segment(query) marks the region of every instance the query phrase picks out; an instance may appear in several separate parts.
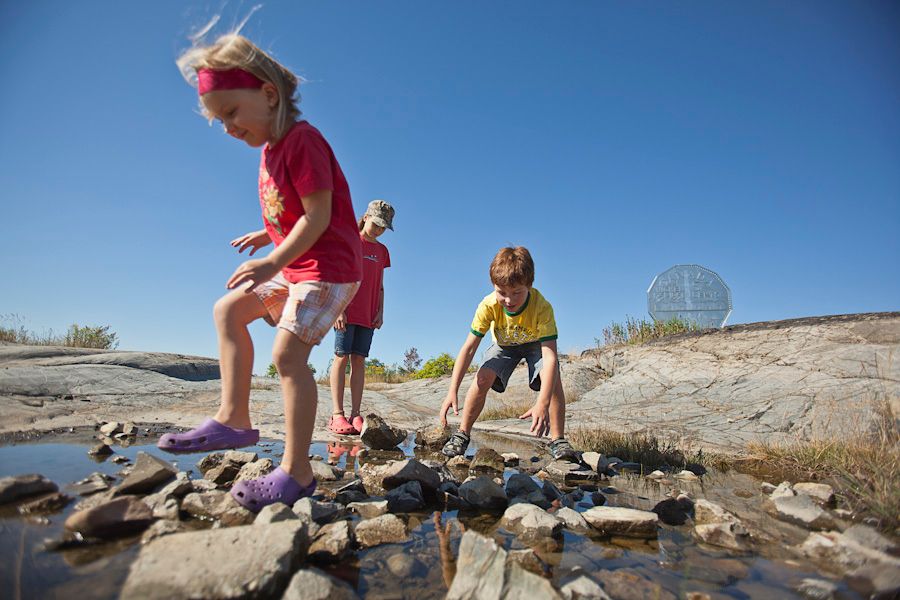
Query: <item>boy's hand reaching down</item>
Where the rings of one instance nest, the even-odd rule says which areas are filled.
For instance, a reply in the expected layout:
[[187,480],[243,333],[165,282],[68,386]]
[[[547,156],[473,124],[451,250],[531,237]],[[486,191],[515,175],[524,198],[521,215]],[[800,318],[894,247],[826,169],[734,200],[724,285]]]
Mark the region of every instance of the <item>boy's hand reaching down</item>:
[[549,405],[543,405],[538,401],[534,406],[518,418],[522,419],[526,419],[530,417],[532,421],[530,432],[539,437],[546,436],[549,432],[550,427],[549,420]]
[[458,415],[458,398],[456,393],[449,392],[442,404],[440,411],[440,422],[443,427],[448,427],[447,416],[450,408],[453,407],[454,415]]

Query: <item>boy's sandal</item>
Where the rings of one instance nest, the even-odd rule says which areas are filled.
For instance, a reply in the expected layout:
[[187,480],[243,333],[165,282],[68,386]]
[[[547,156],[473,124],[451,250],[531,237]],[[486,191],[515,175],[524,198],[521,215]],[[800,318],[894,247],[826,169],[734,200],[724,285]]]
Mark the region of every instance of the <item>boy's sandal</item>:
[[161,436],[157,444],[158,448],[173,452],[195,452],[226,449],[232,449],[256,444],[259,440],[259,429],[238,429],[226,426],[211,418],[206,420],[198,427],[182,433],[168,433]]
[[338,415],[332,415],[329,420],[328,427],[330,431],[338,435],[355,435],[357,432],[343,414]]
[[357,434],[360,434],[364,425],[364,419],[360,415],[356,415],[351,418],[351,425],[355,430]]
[[442,454],[448,457],[452,457],[464,455],[468,447],[470,441],[470,437],[462,431],[458,431],[453,433],[442,449]]
[[315,478],[308,486],[302,486],[292,476],[279,467],[263,477],[257,479],[240,481],[233,486],[230,493],[237,502],[252,512],[257,512],[266,506],[278,502],[283,503],[290,507],[301,498],[312,496],[316,488]]
[[558,438],[558,439],[551,441],[548,446],[549,453],[554,460],[564,460],[572,462],[576,462],[580,460],[579,454],[565,438]]

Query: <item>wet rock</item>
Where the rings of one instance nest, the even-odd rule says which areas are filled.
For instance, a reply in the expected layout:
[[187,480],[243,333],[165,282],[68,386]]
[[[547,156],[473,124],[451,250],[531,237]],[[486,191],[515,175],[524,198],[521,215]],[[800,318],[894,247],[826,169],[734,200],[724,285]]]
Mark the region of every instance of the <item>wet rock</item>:
[[141,543],[144,544],[148,543],[154,539],[167,535],[180,532],[184,530],[184,524],[176,520],[157,520],[145,530],[141,538]]
[[404,542],[407,538],[406,526],[402,520],[393,514],[385,514],[377,517],[360,521],[355,528],[355,537],[360,546],[366,548],[388,543]]
[[355,478],[354,480],[336,490],[334,499],[337,503],[346,505],[355,502],[360,502],[365,501],[369,497],[361,480]]
[[98,457],[96,458],[106,457],[114,453],[114,451],[110,445],[102,442],[96,444],[89,449],[87,453],[91,456]]
[[737,517],[719,505],[705,499],[699,499],[694,504],[694,521],[696,524],[733,522],[739,521]]
[[225,452],[213,452],[203,457],[197,464],[198,469],[204,474],[211,469],[220,465],[225,456]]
[[386,562],[388,570],[394,575],[400,578],[407,578],[413,576],[416,571],[420,571],[424,569],[424,565],[413,557],[406,553],[400,552],[389,557]]
[[451,431],[449,427],[443,427],[438,425],[431,427],[421,429],[416,432],[415,442],[416,446],[423,447],[434,450],[439,450],[444,446],[451,436]]
[[59,511],[71,502],[72,498],[64,494],[58,492],[54,492],[28,501],[18,507],[18,513],[25,514],[50,513]]
[[838,586],[831,582],[825,580],[819,579],[806,578],[801,581],[797,588],[797,590],[801,595],[810,600],[832,600],[836,595],[838,591]]
[[343,477],[344,471],[323,461],[311,461],[310,463],[314,477],[318,481],[335,481],[340,479]]
[[388,500],[383,500],[371,499],[360,502],[354,502],[347,505],[348,510],[357,513],[364,519],[371,519],[382,515],[388,513]]
[[290,520],[295,520],[299,518],[288,505],[280,502],[276,502],[262,508],[256,516],[253,522],[254,525],[260,525],[273,523]]
[[546,578],[527,571],[517,563],[512,563],[507,566],[505,581],[501,596],[505,600],[560,600],[561,597]]
[[161,491],[154,494],[146,496],[141,500],[151,509],[154,518],[172,520],[178,520],[180,509],[178,499],[171,494],[167,494]]
[[312,567],[304,567],[295,573],[282,597],[282,600],[358,600],[359,597],[351,586],[345,582]]
[[803,556],[838,569],[845,574],[851,574],[855,571],[870,567],[876,570],[891,570],[900,572],[900,558],[892,556],[876,548],[867,547],[853,537],[837,532],[824,532],[820,533],[811,533],[798,549]]
[[547,464],[544,469],[552,478],[567,485],[573,485],[587,481],[595,481],[599,480],[599,476],[597,472],[591,469],[585,467],[578,463],[561,460],[556,460]]
[[378,465],[370,463],[365,463],[357,469],[357,474],[361,480],[368,494],[375,496],[383,496],[386,491],[383,486],[383,481],[386,465]]
[[382,418],[375,414],[369,414],[364,419],[364,424],[360,436],[362,442],[369,448],[384,450],[392,450],[406,439],[408,431],[388,425]]
[[657,600],[676,600],[676,596],[659,585],[646,579],[632,569],[624,568],[613,571],[603,570],[597,572],[596,576],[601,582],[606,593],[617,600],[643,600],[649,598]]
[[409,481],[389,491],[385,496],[390,512],[397,513],[413,512],[424,508],[425,502],[421,484],[417,481]]
[[512,563],[516,563],[524,569],[530,572],[543,576],[547,571],[547,565],[535,554],[534,550],[529,548],[518,550],[510,550],[507,555],[507,566]]
[[166,461],[144,452],[138,452],[136,462],[128,475],[116,489],[116,494],[122,495],[127,494],[142,494],[151,492],[161,485],[175,478],[178,472],[176,468]]
[[129,421],[123,424],[121,433],[127,436],[136,436],[138,432],[137,428],[134,423]]
[[86,537],[106,539],[118,537],[144,530],[154,521],[151,509],[139,499],[129,496],[114,499],[92,508],[74,513],[67,518],[64,525],[66,530],[79,533]]
[[496,483],[488,476],[481,476],[464,483],[459,487],[459,497],[468,505],[474,508],[491,512],[499,512],[505,509],[508,503],[508,500],[503,488]]
[[471,472],[477,475],[489,475],[493,476],[503,473],[505,468],[505,462],[502,456],[494,450],[490,448],[479,448],[476,452],[470,463],[469,468]]
[[561,533],[563,526],[563,521],[534,505],[525,503],[518,503],[507,508],[500,521],[500,526],[520,536],[524,539],[535,539],[545,537],[558,537]]
[[506,551],[498,545],[496,541],[469,530],[464,533],[460,542],[456,573],[447,595],[447,600],[501,599],[506,569]]
[[414,459],[410,459],[389,464],[383,472],[382,486],[388,490],[412,481],[418,482],[424,494],[433,495],[441,483],[440,477],[437,472]]
[[589,532],[591,528],[583,516],[579,512],[567,507],[562,507],[553,514],[563,522],[565,528],[575,533],[584,534]]
[[536,482],[528,475],[521,473],[515,473],[506,481],[506,493],[510,503],[524,502],[536,505],[544,509],[550,508],[551,502],[545,498],[543,492]]
[[548,481],[544,481],[542,488],[542,492],[544,496],[548,501],[552,502],[561,498],[563,494],[552,482]]
[[668,498],[661,501],[651,510],[656,513],[662,522],[668,525],[677,526],[683,525],[693,512],[693,502],[685,496],[681,496],[677,498]]
[[450,469],[442,462],[431,460],[422,460],[421,463],[430,468],[438,474],[441,484],[449,482],[456,484],[458,486],[461,482],[451,469]]
[[99,430],[103,434],[107,436],[113,436],[118,433],[122,433],[122,425],[117,422],[109,422],[100,426]]
[[214,490],[203,494],[193,493],[187,494],[182,501],[181,510],[197,518],[214,519],[220,521],[223,526],[245,525],[253,522],[255,515],[235,501],[228,492]]
[[762,492],[767,495],[771,495],[777,488],[776,486],[768,482],[764,482],[759,486]]
[[657,538],[657,532],[658,516],[652,512],[625,508],[601,506],[592,508],[586,511],[582,515],[589,524],[603,535],[644,538]]
[[269,524],[186,532],[157,538],[142,548],[129,573],[120,596],[123,600],[140,599],[160,600],[196,598],[230,598],[277,597],[285,585],[294,567],[304,556],[308,542],[305,528],[301,522],[296,520]]
[[241,481],[247,481],[260,478],[268,474],[275,468],[272,459],[268,458],[264,458],[252,462],[246,463],[241,467],[237,475],[234,479],[234,483]]
[[120,464],[124,464],[130,462],[130,460],[128,457],[120,455],[116,455],[118,456],[115,456],[111,459],[113,463]]
[[888,554],[895,556],[900,555],[900,545],[890,540],[883,536],[871,527],[864,525],[856,524],[843,531],[844,537],[866,547]]
[[308,559],[313,562],[322,563],[339,562],[351,552],[353,541],[353,532],[348,521],[344,520],[322,526],[315,535],[309,548]]
[[448,467],[453,468],[468,468],[470,463],[470,459],[465,456],[461,455],[450,458],[446,463]]
[[745,551],[749,550],[749,535],[747,531],[740,522],[735,521],[731,522],[705,523],[695,525],[692,534],[698,540],[708,544],[738,551]]
[[459,484],[451,481],[447,481],[442,483],[438,488],[438,493],[439,495],[444,493],[459,497]]
[[828,512],[824,510],[809,496],[801,494],[794,496],[787,496],[773,497],[773,503],[779,519],[794,523],[807,528],[819,530],[836,528],[835,520]]
[[86,496],[110,489],[108,482],[112,479],[110,476],[97,472],[95,472],[88,477],[66,487],[69,492],[81,496]]
[[770,496],[773,501],[780,497],[791,497],[797,495],[792,488],[791,483],[786,481],[779,484],[772,492]]
[[585,574],[581,573],[560,588],[560,593],[565,600],[611,600],[599,584]]
[[821,506],[830,506],[834,504],[835,498],[833,487],[826,484],[807,482],[802,482],[793,485],[793,489],[796,494],[808,496]]
[[54,492],[58,491],[58,485],[39,474],[25,474],[21,475],[0,478],[0,505],[6,504],[27,497]]
[[196,493],[202,493],[215,490],[219,487],[214,482],[204,479],[195,479],[190,481],[191,485],[191,490]]
[[302,498],[293,505],[292,509],[295,514],[310,521],[320,524],[325,524],[330,523],[340,518],[345,514],[342,506],[338,504],[330,502],[322,502],[309,498]]
[[591,494],[591,501],[594,506],[604,506],[607,502],[607,498],[602,493],[598,491]]
[[501,457],[502,457],[504,461],[504,465],[507,467],[514,467],[519,465],[520,459],[518,455],[514,453],[501,453]]

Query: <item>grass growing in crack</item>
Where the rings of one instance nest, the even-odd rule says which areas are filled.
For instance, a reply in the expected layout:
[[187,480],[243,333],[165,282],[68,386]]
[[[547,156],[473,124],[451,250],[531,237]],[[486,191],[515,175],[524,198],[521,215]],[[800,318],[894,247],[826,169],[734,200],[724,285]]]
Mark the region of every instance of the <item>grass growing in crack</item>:
[[875,517],[879,522],[879,529],[893,533],[900,528],[900,437],[900,429],[886,400],[877,407],[878,420],[869,431],[844,439],[817,440],[779,445],[757,442],[750,445],[748,449],[750,456],[744,460],[741,469],[759,473],[771,472],[773,465],[778,465],[780,472],[785,478],[797,481],[814,480],[830,484],[842,500],[842,504],[860,517]]
[[731,457],[712,453],[705,453],[701,450],[694,452],[672,439],[663,438],[648,432],[625,433],[601,428],[582,428],[573,429],[566,436],[576,449],[583,451],[592,451],[609,456],[615,456],[627,462],[636,462],[651,470],[663,467],[680,468],[689,463],[697,463],[724,471],[731,467]]
[[668,321],[637,319],[626,315],[625,324],[613,322],[602,330],[603,339],[595,338],[596,346],[624,344],[636,345],[676,334],[697,331],[701,328],[694,322],[674,317]]

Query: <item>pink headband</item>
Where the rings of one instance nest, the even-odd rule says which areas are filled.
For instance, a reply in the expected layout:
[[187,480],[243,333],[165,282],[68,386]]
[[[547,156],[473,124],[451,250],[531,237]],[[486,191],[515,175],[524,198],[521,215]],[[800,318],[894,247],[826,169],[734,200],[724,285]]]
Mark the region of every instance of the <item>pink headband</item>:
[[262,87],[265,82],[252,74],[239,68],[235,68],[224,70],[217,70],[206,68],[201,68],[197,70],[198,82],[198,92],[201,96],[212,91],[249,88],[254,89]]

